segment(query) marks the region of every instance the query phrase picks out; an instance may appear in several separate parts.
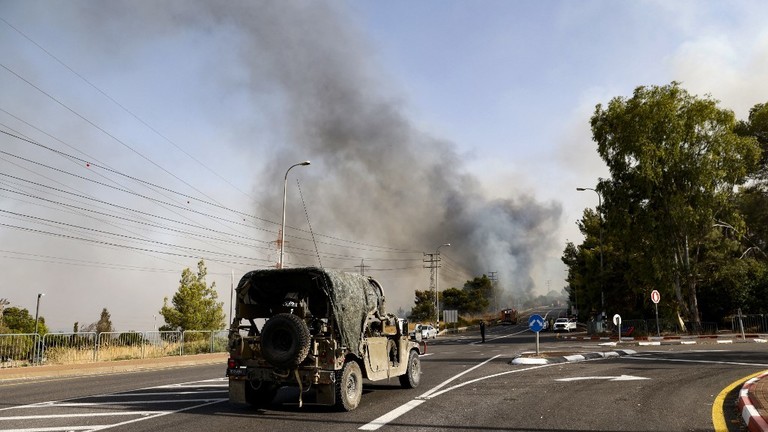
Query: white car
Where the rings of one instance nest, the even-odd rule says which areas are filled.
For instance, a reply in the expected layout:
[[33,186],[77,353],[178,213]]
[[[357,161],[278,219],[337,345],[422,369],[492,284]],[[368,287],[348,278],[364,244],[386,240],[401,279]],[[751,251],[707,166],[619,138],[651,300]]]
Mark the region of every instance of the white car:
[[414,331],[410,333],[410,338],[415,338],[417,332],[421,333],[421,338],[424,339],[436,338],[437,334],[437,329],[431,325],[416,324]]
[[553,326],[553,331],[567,331],[569,332],[577,329],[577,324],[575,319],[563,318],[558,318],[555,322]]

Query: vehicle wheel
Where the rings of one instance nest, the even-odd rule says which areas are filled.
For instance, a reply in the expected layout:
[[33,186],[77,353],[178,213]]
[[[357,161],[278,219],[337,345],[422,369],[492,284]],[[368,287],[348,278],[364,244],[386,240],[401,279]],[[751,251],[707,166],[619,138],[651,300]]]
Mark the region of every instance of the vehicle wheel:
[[256,408],[260,408],[268,406],[272,401],[276,395],[278,389],[270,383],[261,382],[255,386],[252,381],[247,381],[245,387],[245,397],[247,403]]
[[415,350],[411,350],[409,354],[408,361],[407,370],[405,374],[400,376],[399,379],[402,387],[407,388],[415,388],[419,385],[421,373],[420,364],[420,359],[418,354]]
[[311,339],[309,330],[305,322],[298,316],[287,313],[281,313],[274,316],[267,321],[262,329],[261,348],[264,359],[274,366],[288,369],[295,368],[306,358],[309,352]]
[[335,384],[336,398],[336,407],[341,410],[346,411],[353,411],[358,405],[362,396],[362,389],[363,379],[361,370],[358,364],[354,361],[347,361],[341,370],[336,372],[336,380]]

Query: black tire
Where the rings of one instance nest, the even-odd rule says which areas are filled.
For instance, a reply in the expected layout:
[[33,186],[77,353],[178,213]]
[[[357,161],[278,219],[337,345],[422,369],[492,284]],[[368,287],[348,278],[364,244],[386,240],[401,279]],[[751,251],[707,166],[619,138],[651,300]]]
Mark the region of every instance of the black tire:
[[347,361],[341,370],[336,372],[335,392],[336,394],[336,408],[343,411],[352,411],[359,405],[362,395],[363,376],[359,365],[354,361]]
[[311,336],[306,323],[298,316],[287,313],[282,313],[274,316],[267,321],[262,329],[261,350],[264,359],[275,367],[290,369],[297,367],[307,356],[310,348]]
[[403,388],[415,388],[419,385],[421,376],[420,359],[418,354],[415,350],[411,350],[408,357],[407,369],[405,374],[399,377],[400,383]]
[[270,405],[276,395],[278,388],[271,383],[261,382],[256,382],[248,381],[245,385],[245,398],[247,403],[256,408],[262,408]]

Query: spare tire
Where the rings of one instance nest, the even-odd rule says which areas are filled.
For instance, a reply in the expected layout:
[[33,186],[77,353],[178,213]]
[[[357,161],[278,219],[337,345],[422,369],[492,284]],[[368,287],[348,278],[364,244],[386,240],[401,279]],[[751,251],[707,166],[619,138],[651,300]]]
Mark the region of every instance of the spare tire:
[[309,330],[305,322],[298,316],[288,313],[281,313],[274,316],[267,321],[262,329],[261,350],[264,359],[273,366],[288,369],[297,367],[307,356],[309,352],[311,339]]

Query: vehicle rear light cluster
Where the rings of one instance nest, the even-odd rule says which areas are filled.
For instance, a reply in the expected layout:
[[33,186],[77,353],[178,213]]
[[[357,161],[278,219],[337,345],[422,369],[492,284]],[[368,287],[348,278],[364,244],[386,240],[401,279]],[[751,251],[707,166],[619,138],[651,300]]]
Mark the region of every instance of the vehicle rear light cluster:
[[237,362],[233,358],[229,358],[228,360],[227,367],[231,369],[237,368],[238,366]]

